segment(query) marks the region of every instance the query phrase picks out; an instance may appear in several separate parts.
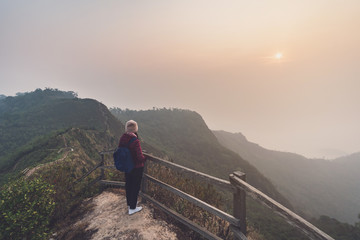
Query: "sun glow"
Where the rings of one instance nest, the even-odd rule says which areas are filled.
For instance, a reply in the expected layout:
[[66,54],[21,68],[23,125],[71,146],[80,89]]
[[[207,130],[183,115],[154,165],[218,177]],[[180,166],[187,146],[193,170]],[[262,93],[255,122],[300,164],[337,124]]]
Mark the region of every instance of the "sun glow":
[[262,57],[262,61],[266,64],[278,64],[282,63],[289,62],[288,55],[285,59],[284,53],[280,51],[276,51],[274,54]]
[[283,58],[283,54],[280,52],[279,52],[275,54],[275,59],[278,59],[279,60]]

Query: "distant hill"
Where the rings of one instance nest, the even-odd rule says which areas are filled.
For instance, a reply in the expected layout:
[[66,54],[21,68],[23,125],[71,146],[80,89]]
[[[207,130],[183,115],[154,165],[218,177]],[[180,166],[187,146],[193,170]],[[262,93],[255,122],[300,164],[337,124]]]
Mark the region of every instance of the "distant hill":
[[213,131],[213,132],[221,144],[234,151],[259,169],[259,171],[271,180],[282,194],[287,197],[297,210],[303,212],[308,216],[317,217],[321,215],[327,215],[344,222],[353,223],[357,221],[357,217],[360,212],[360,176],[359,172],[360,162],[360,153],[330,161],[319,159],[308,159],[300,155],[291,153],[268,150],[254,143],[249,142],[241,133],[231,133],[223,131]]
[[53,89],[37,89],[36,91],[22,94],[15,97],[7,97],[0,100],[0,177],[10,171],[14,169],[19,160],[19,154],[25,154],[42,141],[46,143],[47,139],[57,134],[56,131],[65,131],[70,128],[79,128],[93,130],[106,133],[118,138],[124,130],[124,125],[109,112],[106,106],[95,100],[89,99],[79,99],[74,92],[65,92]]

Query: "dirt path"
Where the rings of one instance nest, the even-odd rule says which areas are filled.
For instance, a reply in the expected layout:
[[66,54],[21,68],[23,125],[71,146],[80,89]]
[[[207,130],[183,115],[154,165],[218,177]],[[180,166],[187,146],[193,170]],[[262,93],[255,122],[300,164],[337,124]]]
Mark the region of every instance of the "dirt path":
[[[68,147],[67,142],[65,136],[62,136],[64,143],[64,148],[59,149],[57,153],[60,153],[61,151],[65,151],[65,152],[62,158],[59,159],[52,162],[49,162],[44,164],[40,164],[37,166],[31,169],[27,168],[22,171],[25,176],[25,178],[27,178],[29,177],[39,169],[44,167],[46,166],[50,166],[57,163],[62,161],[66,159],[70,151],[71,152],[75,150],[71,147]],[[17,165],[15,165],[14,170],[16,166]],[[53,150],[55,150],[54,148]]]
[[137,239],[145,240],[149,239],[166,240],[177,239],[176,234],[166,222],[162,220],[153,218],[152,215],[151,210],[148,206],[139,204],[144,207],[141,212],[131,215],[127,215],[127,206],[125,197],[123,194],[105,191],[103,193],[92,199],[90,203],[93,207],[82,219],[75,223],[74,227],[87,225],[86,232],[93,232],[93,233],[90,239],[123,240]]
[[[74,150],[72,148],[68,148],[64,154],[62,158],[59,159],[52,162],[47,163],[43,164],[41,164],[29,170],[28,168],[23,171],[23,174],[24,172],[26,178],[28,178],[30,176],[39,169],[45,167],[50,166],[54,164],[58,163],[66,159],[69,153],[70,152]],[[59,152],[64,149],[66,148],[63,148],[59,150]]]

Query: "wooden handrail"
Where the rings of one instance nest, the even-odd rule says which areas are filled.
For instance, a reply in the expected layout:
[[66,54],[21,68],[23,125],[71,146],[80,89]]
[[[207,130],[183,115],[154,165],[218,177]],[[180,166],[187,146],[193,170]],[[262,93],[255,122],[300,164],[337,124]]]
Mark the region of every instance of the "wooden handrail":
[[221,238],[208,231],[208,230],[189,220],[178,213],[168,208],[162,204],[151,197],[144,193],[140,192],[140,195],[144,198],[149,201],[168,214],[183,224],[187,226],[191,229],[200,234],[204,237],[210,240],[221,240]]
[[239,219],[237,219],[231,215],[218,209],[203,201],[196,198],[191,195],[184,192],[167,184],[152,177],[147,174],[143,175],[152,182],[173,193],[185,199],[199,207],[223,219],[227,221],[233,225],[239,227],[240,225]]
[[101,162],[89,171],[86,173],[81,177],[73,182],[73,185],[79,182],[89,175],[93,172],[98,168],[102,166],[103,163]]
[[301,217],[285,207],[268,196],[246,182],[239,178],[240,173],[236,172],[234,174],[230,174],[230,180],[234,185],[247,192],[249,196],[275,211],[277,213],[288,221],[292,225],[296,227],[302,231],[305,235],[309,237],[309,239],[316,240],[334,240],[334,239]]
[[[235,194],[236,190],[229,181],[212,176],[192,169],[173,163],[154,156],[150,154],[146,153],[142,153],[147,157],[147,159],[151,161],[165,166],[171,169],[182,172],[188,173],[198,178],[206,181],[221,188],[221,189],[229,191]],[[113,154],[114,150],[105,150],[98,153],[101,155],[112,154]],[[112,165],[110,166],[101,166],[100,168],[104,169],[107,168],[114,168],[116,167]]]
[[145,153],[144,154],[147,158],[147,159],[165,166],[171,169],[173,169],[180,172],[187,173],[191,174],[191,175],[208,182],[219,187],[224,190],[226,190],[233,193],[237,191],[236,190],[231,184],[229,181],[212,176],[192,169],[173,163],[159,158],[149,154]]

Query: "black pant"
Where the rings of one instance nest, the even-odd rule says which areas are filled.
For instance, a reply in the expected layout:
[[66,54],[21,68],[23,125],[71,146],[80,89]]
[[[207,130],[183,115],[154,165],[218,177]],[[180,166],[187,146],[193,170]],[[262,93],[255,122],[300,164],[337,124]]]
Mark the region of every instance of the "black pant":
[[125,183],[126,193],[127,205],[130,206],[130,209],[135,209],[136,207],[137,200],[143,174],[143,167],[139,168],[134,168],[131,172],[127,173],[125,173],[126,185]]

